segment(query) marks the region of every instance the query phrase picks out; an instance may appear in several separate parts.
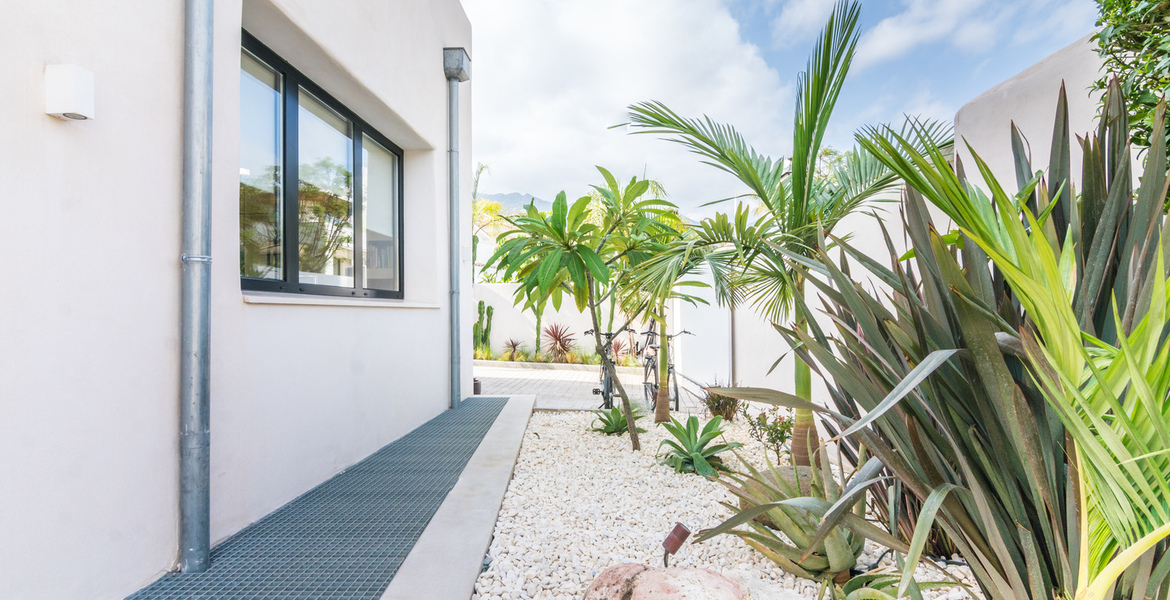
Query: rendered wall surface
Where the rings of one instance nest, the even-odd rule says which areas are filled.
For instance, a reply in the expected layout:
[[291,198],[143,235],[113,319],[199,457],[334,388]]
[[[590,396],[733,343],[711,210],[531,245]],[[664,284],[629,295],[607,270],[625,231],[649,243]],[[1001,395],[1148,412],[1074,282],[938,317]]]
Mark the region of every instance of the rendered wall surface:
[[[215,15],[212,249],[212,539],[219,541],[441,412],[447,405],[447,97],[441,57],[444,46],[471,47],[471,27],[457,0],[363,0],[342,5],[324,0],[218,0]],[[182,2],[115,0],[99,3],[72,1],[7,3],[0,7],[0,78],[9,83],[0,99],[0,215],[0,272],[7,284],[0,286],[0,552],[0,598],[121,598],[175,566],[177,537],[179,252],[183,33]],[[239,57],[242,26],[405,150],[405,301],[288,303],[241,292],[238,270]],[[67,123],[44,114],[44,65],[65,63],[83,66],[95,74],[96,120]],[[471,82],[461,84],[461,229],[470,230]],[[463,321],[470,324],[473,307],[469,244],[463,253]],[[470,325],[464,335],[463,393],[470,394]]]
[[1074,181],[1079,181],[1081,170],[1080,152],[1075,137],[1095,129],[1099,92],[1092,92],[1088,89],[1100,76],[1102,61],[1096,52],[1096,44],[1087,36],[1055,53],[975,98],[960,108],[955,118],[955,132],[957,153],[969,178],[986,189],[970,151],[963,142],[971,145],[1006,189],[1017,190],[1011,143],[1011,125],[1013,121],[1029,143],[1033,170],[1046,169],[1048,165],[1058,97],[1062,81],[1067,93],[1072,153],[1071,169]]

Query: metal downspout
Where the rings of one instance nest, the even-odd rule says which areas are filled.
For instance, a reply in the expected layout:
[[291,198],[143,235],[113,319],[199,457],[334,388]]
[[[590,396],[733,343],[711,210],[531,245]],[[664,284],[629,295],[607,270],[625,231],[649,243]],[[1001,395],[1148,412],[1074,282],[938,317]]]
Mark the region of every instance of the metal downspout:
[[459,221],[460,217],[459,192],[459,83],[470,78],[470,60],[464,48],[444,48],[444,71],[448,84],[448,98],[449,148],[448,152],[449,174],[448,186],[449,194],[449,234],[450,336],[449,340],[450,356],[449,408],[458,408],[462,400],[461,381],[460,270],[462,257]]
[[211,254],[210,249],[212,108],[213,0],[185,0],[185,31],[183,131],[180,381],[180,485],[179,570],[185,573],[199,573],[209,568],[210,535],[209,530],[210,507],[209,384],[209,305]]

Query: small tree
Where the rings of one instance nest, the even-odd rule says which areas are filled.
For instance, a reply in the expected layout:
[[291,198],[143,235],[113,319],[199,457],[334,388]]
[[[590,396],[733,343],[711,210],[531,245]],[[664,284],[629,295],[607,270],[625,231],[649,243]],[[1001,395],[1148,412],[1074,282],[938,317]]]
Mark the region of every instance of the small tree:
[[[558,310],[565,295],[571,296],[578,309],[589,313],[594,333],[595,350],[618,391],[626,418],[633,423],[633,414],[629,398],[605,349],[606,342],[602,338],[602,309],[626,284],[634,267],[664,247],[661,240],[678,236],[676,206],[659,198],[643,199],[650,187],[649,180],[633,178],[623,188],[609,171],[597,166],[605,181],[605,186],[593,186],[601,199],[593,204],[591,196],[582,196],[570,206],[563,190],[557,196],[550,213],[544,214],[530,206],[526,215],[506,218],[515,228],[500,235],[496,252],[484,266],[506,271],[505,277],[516,277],[521,283],[515,294],[515,302],[535,311],[549,301]],[[627,319],[617,330],[624,329],[646,309],[646,303],[623,306]],[[637,431],[630,431],[633,450],[640,449]]]
[[1117,77],[1125,97],[1132,143],[1143,151],[1150,147],[1155,110],[1160,100],[1165,98],[1170,82],[1170,2],[1163,0],[1097,0],[1099,11],[1098,30],[1092,38],[1098,42],[1098,53],[1104,60],[1104,71],[1094,87],[1100,91],[1107,88],[1113,75]]

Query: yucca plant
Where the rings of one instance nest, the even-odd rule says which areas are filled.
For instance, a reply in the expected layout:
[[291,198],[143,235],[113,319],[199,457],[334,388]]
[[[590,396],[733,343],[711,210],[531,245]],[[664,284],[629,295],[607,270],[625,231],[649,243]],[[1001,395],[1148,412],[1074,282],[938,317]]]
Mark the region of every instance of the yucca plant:
[[717,416],[708,421],[700,430],[698,417],[690,415],[685,424],[672,417],[671,422],[658,424],[666,429],[674,438],[661,440],[659,449],[666,445],[666,451],[663,455],[662,464],[670,466],[680,473],[693,472],[706,477],[716,477],[719,471],[728,471],[718,453],[741,447],[739,442],[711,444],[714,439],[724,433],[722,427],[722,418]]
[[[975,161],[990,193],[967,184],[940,148],[922,151],[891,129],[872,129],[860,142],[908,183],[904,215],[914,254],[903,264],[891,251],[891,268],[843,243],[840,264],[821,254],[816,261],[794,256],[818,287],[837,330],[832,338],[814,326],[785,332],[800,354],[819,365],[828,382],[833,405],[826,411],[781,392],[749,389],[724,393],[821,411],[848,453],[863,447],[881,460],[921,509],[907,555],[907,574],[920,557],[931,524],[941,527],[969,563],[986,597],[1004,599],[1166,598],[1170,563],[1163,540],[1170,532],[1170,436],[1170,347],[1161,207],[1167,194],[1165,143],[1151,146],[1139,194],[1133,196],[1127,126],[1119,88],[1111,85],[1099,130],[1082,141],[1083,181],[1078,199],[1069,177],[1070,148],[1065,97],[1061,91],[1047,177],[1032,173],[1021,138],[1012,131],[1019,193],[1009,194],[975,153]],[[850,258],[893,289],[891,307],[849,277]],[[930,220],[924,198],[946,213],[960,229],[953,235],[941,235]],[[1164,109],[1158,109],[1156,129],[1163,133]],[[897,596],[910,585],[904,575]],[[826,516],[821,528],[836,524]]]
[[[879,568],[851,578],[842,585],[830,587],[832,600],[879,600],[894,599],[902,578],[900,573],[893,567]],[[921,582],[913,581],[908,589],[910,598],[918,599],[922,597],[921,592],[929,590],[957,586],[952,582],[935,581],[931,582]]]
[[504,343],[505,353],[510,361],[516,361],[521,350],[522,342],[514,338],[510,338]]
[[545,341],[544,348],[553,358],[555,362],[567,362],[569,353],[571,352],[575,343],[575,337],[571,332],[567,326],[555,323],[545,327],[543,334]]

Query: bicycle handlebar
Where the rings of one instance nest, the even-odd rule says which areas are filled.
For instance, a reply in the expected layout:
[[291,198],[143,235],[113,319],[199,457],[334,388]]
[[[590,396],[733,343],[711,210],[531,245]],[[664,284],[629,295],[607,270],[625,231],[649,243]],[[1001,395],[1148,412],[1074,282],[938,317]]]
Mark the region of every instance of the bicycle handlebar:
[[[614,337],[624,332],[634,333],[636,334],[638,332],[628,327],[624,329],[616,332],[610,332],[606,333],[604,332],[600,334],[605,337],[610,338]],[[589,329],[584,332],[584,335],[591,335],[595,333],[595,329]]]
[[[674,334],[668,334],[667,337],[670,338],[676,337],[680,335],[696,335],[686,330],[682,330]],[[648,330],[650,331],[641,332],[641,335],[649,335],[658,336],[659,334],[653,330]]]

